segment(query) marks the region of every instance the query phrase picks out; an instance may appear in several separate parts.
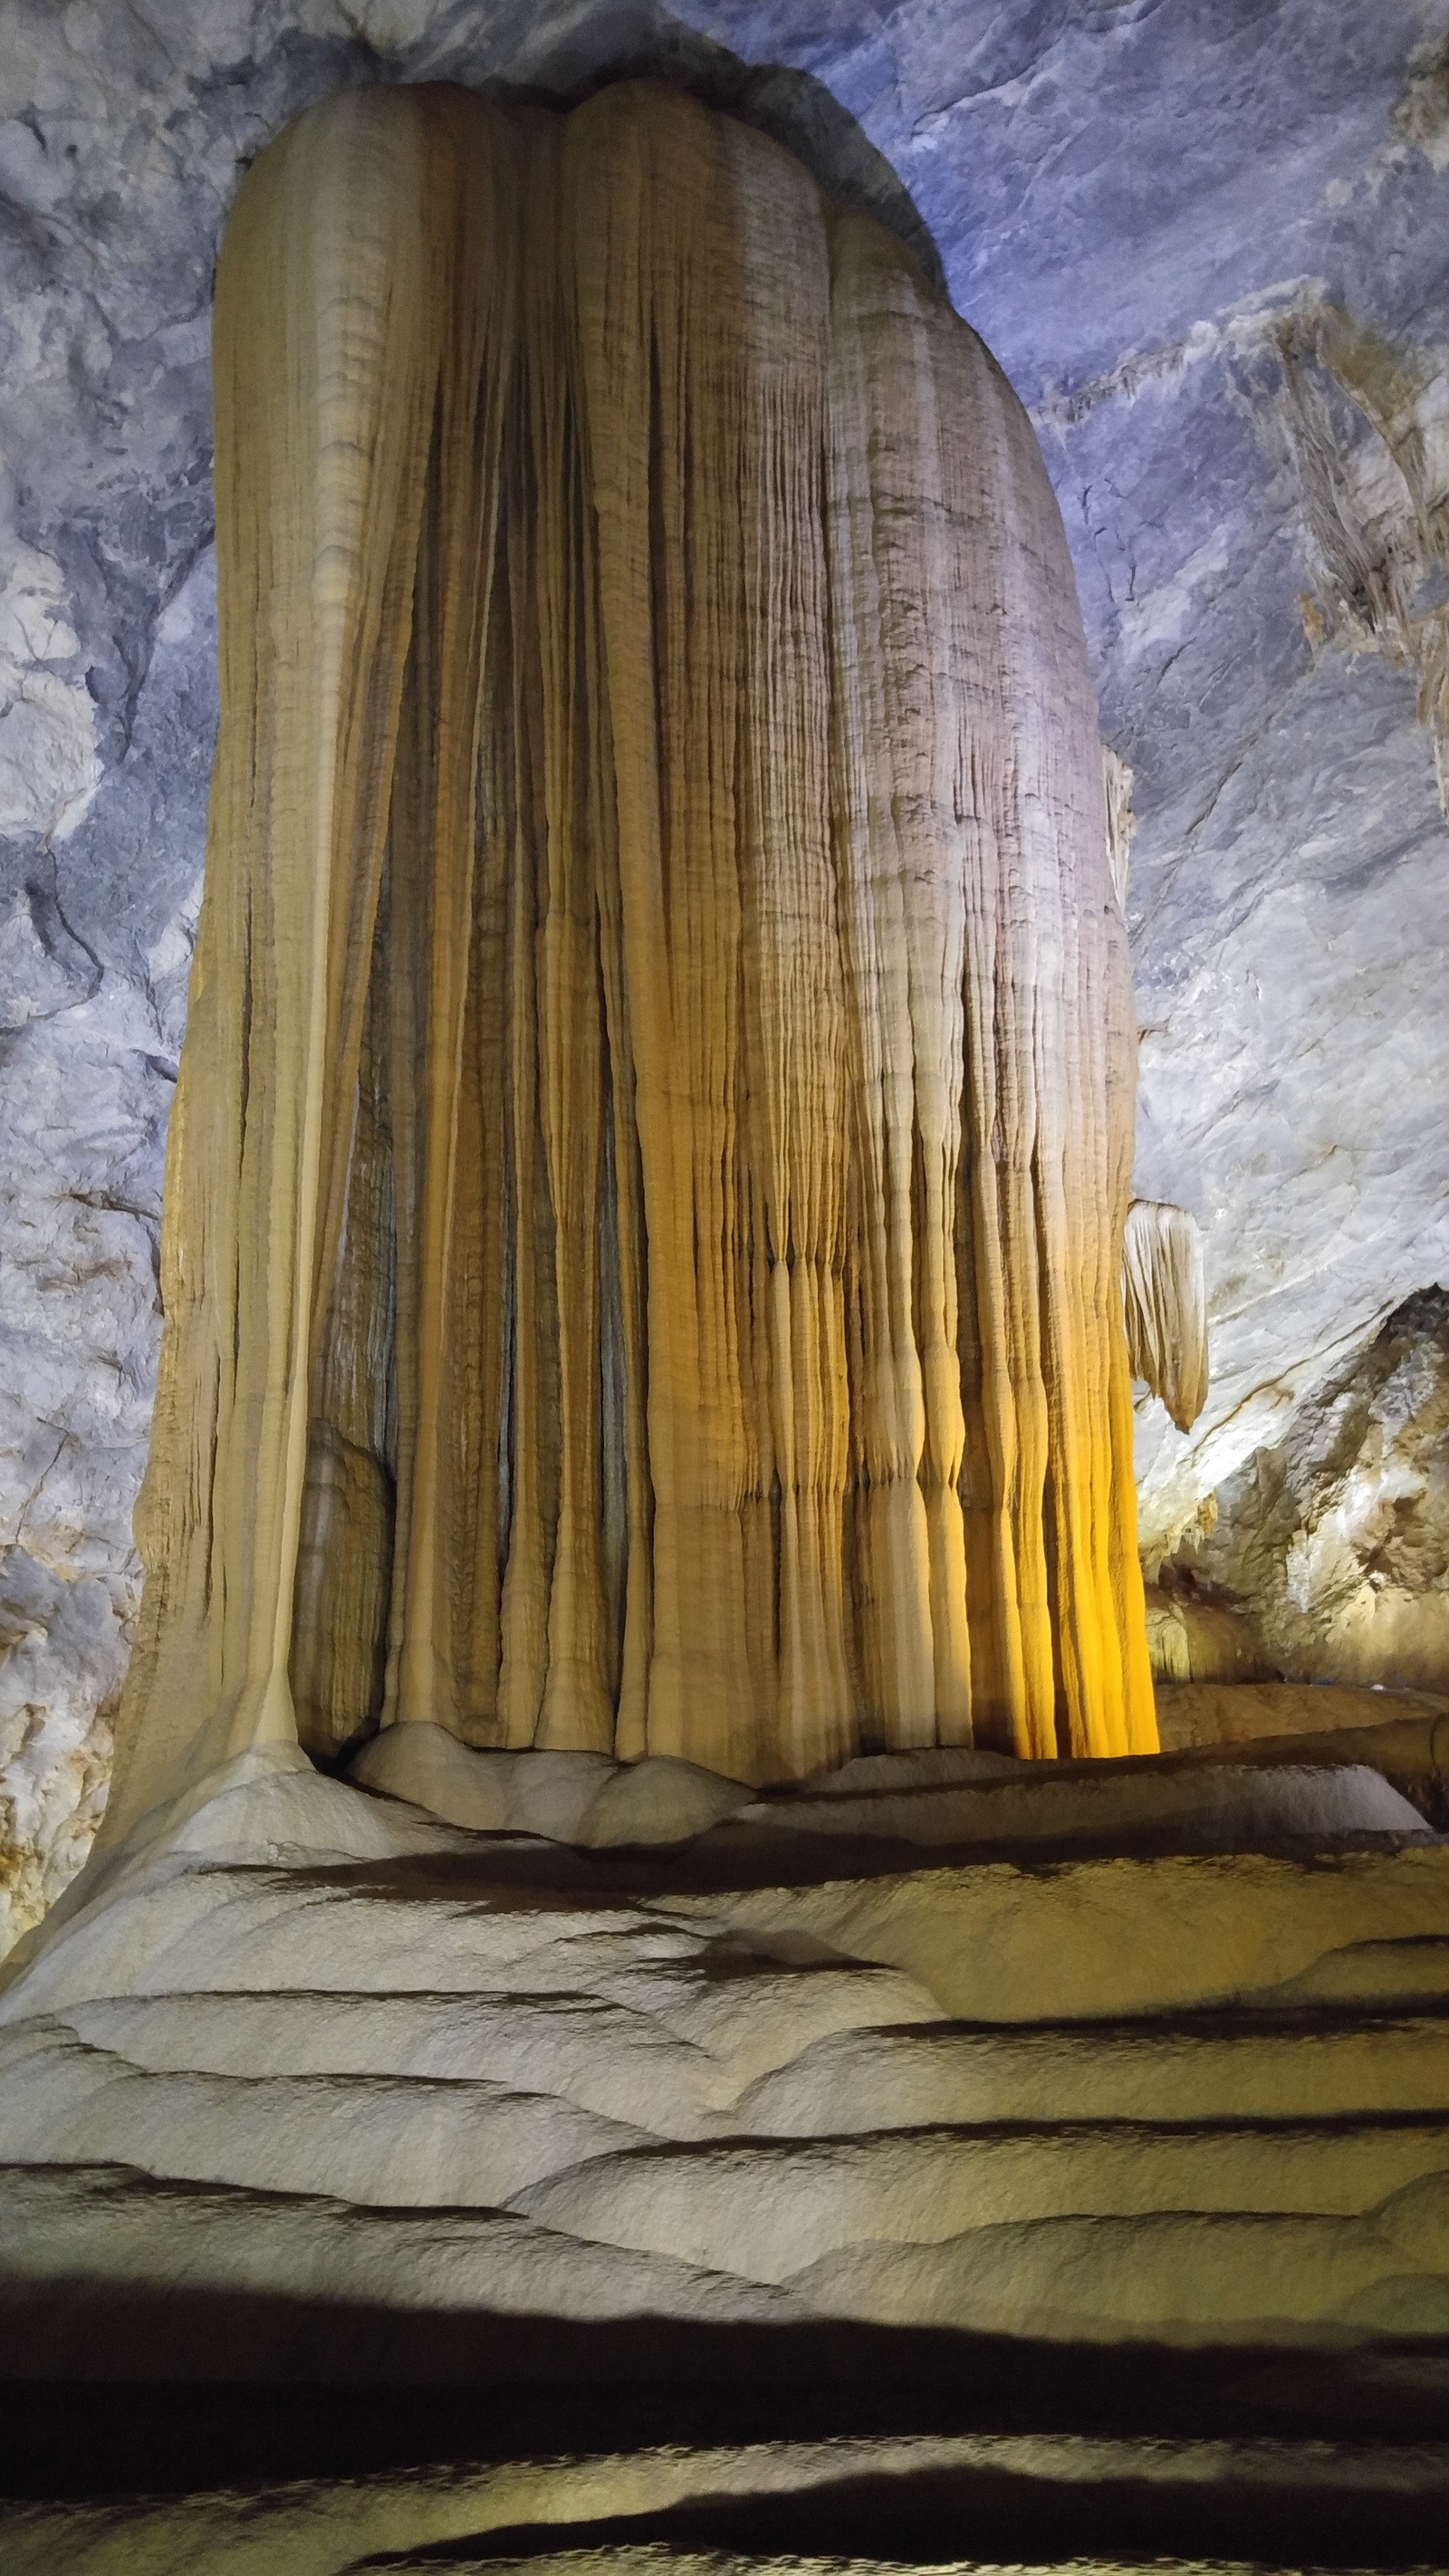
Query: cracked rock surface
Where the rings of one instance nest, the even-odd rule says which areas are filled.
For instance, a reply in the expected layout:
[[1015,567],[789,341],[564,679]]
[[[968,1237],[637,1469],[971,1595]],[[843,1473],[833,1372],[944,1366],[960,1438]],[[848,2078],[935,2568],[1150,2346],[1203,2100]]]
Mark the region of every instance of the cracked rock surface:
[[[154,1263],[165,1126],[183,1017],[214,721],[208,342],[214,242],[241,168],[285,121],[344,82],[439,76],[568,92],[613,67],[673,69],[793,144],[835,193],[869,206],[924,248],[1033,411],[1074,550],[1108,742],[1136,773],[1130,917],[1143,1039],[1138,1191],[1187,1206],[1203,1226],[1214,1383],[1189,1434],[1144,1407],[1140,1451],[1144,1537],[1158,1559],[1198,1534],[1215,1495],[1221,1579],[1273,1557],[1284,1485],[1309,1532],[1320,1515],[1312,1428],[1393,1310],[1449,1273],[1442,1142],[1449,1027],[1442,1005],[1445,830],[1436,776],[1449,478],[1449,301],[1441,250],[1449,165],[1449,9],[1431,0],[1325,14],[1318,0],[1053,0],[821,10],[809,0],[657,8],[621,0],[178,0],[164,11],[95,0],[10,0],[0,82],[0,1658],[0,1939],[23,1929],[75,1867],[105,1787],[109,1715],[136,1604],[129,1515],[144,1455],[157,1334]],[[1293,1556],[1295,1651],[1306,1665],[1373,1677],[1334,1662],[1340,1559],[1316,1541]],[[1406,1379],[1396,1459],[1437,1437]],[[1398,1550],[1396,1585],[1434,1589],[1429,1553]],[[1411,1677],[1443,1687],[1445,1662],[1426,1647]]]
[[1366,1685],[1442,1691],[1449,1668],[1449,1293],[1436,1289],[1404,1302],[1366,1349],[1297,1408],[1284,1441],[1258,1451],[1226,1486],[1211,1526],[1197,1522],[1163,1572],[1194,1607],[1202,1598],[1248,1614],[1266,1666],[1289,1675]]

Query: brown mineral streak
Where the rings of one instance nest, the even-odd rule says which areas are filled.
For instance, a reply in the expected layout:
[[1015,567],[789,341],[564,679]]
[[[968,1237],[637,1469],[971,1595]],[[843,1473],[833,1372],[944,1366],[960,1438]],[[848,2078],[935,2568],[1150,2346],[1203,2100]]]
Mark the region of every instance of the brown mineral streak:
[[204,905],[167,1182],[162,1383],[139,1527],[148,1581],[108,1835],[215,1763],[269,1740],[329,1755],[378,1724],[432,1718],[471,1742],[675,1754],[744,1779],[796,1778],[865,1746],[983,1742],[1034,1756],[1156,1746],[1135,1542],[1129,1378],[1119,1285],[1135,1080],[1126,941],[1109,874],[1095,712],[1065,538],[1027,419],[988,354],[879,225],[835,210],[777,145],[667,88],[625,83],[561,118],[438,87],[355,90],[306,115],[263,155],[238,194],[219,265],[215,329],[222,712]]

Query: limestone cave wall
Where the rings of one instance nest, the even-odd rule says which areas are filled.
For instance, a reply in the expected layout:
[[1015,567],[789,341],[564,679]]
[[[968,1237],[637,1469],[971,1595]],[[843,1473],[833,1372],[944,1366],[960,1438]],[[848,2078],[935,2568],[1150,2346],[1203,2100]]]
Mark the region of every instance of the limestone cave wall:
[[1405,1300],[1364,1350],[1333,1371],[1294,1411],[1285,1437],[1260,1448],[1211,1496],[1173,1550],[1148,1568],[1156,1579],[1155,1617],[1184,1631],[1175,1657],[1202,1678],[1262,1675],[1443,1693],[1449,1678],[1449,1293],[1435,1288]]

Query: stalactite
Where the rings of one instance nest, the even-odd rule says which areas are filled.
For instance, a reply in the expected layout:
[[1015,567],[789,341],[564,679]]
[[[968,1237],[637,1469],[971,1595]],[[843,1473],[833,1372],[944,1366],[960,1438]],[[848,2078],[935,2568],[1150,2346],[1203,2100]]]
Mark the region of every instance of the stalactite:
[[1130,1203],[1124,1235],[1123,1273],[1128,1346],[1132,1373],[1160,1397],[1178,1429],[1188,1430],[1203,1411],[1208,1389],[1208,1352],[1202,1236],[1190,1213],[1171,1203],[1135,1200]]
[[990,357],[879,226],[837,212],[779,146],[667,89],[626,83],[563,118],[433,87],[352,92],[298,121],[249,174],[226,232],[215,315],[222,712],[202,934],[168,1171],[165,1351],[141,1533],[149,1577],[112,1832],[171,1784],[262,1740],[333,1750],[373,1727],[427,1717],[474,1743],[673,1753],[743,1777],[797,1776],[867,1744],[991,1741],[1029,1753],[1138,1750],[1155,1741],[1134,1542],[1128,1367],[1119,1288],[1134,1066],[1126,947],[1110,877],[1095,713],[1063,532],[1028,423]]

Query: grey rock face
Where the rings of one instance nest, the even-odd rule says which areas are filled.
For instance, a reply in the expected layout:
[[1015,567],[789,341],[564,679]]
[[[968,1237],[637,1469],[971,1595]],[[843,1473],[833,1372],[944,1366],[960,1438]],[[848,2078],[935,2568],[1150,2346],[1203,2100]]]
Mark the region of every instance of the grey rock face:
[[[129,1516],[143,1458],[157,1334],[154,1258],[166,1115],[182,1022],[214,726],[207,355],[214,243],[242,167],[287,119],[341,84],[378,79],[496,80],[563,94],[618,68],[685,76],[794,145],[836,193],[876,208],[940,268],[1035,413],[1073,544],[1110,744],[1135,770],[1138,823],[1129,903],[1144,1033],[1139,1192],[1187,1204],[1204,1225],[1215,1389],[1190,1435],[1143,1412],[1144,1534],[1163,1553],[1217,1489],[1226,1529],[1246,1460],[1295,1436],[1296,1409],[1410,1293],[1449,1273],[1442,1137],[1449,1027],[1441,1002],[1445,831],[1418,692],[1432,700],[1449,471],[1449,293],[1440,249],[1449,176],[1448,8],[1412,0],[1326,13],[1319,0],[959,0],[854,12],[805,0],[689,0],[681,9],[536,0],[179,0],[158,14],[75,0],[7,0],[0,73],[0,1579],[24,1609],[0,1676],[4,1881],[17,1931],[77,1858],[104,1773],[106,1723],[137,1599]],[[1324,491],[1349,542],[1325,546]]]
[[1362,1355],[1338,1371],[1296,1409],[1286,1439],[1255,1454],[1225,1487],[1212,1525],[1195,1524],[1168,1568],[1170,1578],[1205,1587],[1215,1599],[1249,1606],[1269,1664],[1291,1676],[1441,1691],[1449,1674],[1449,1293],[1432,1290],[1404,1303]]

